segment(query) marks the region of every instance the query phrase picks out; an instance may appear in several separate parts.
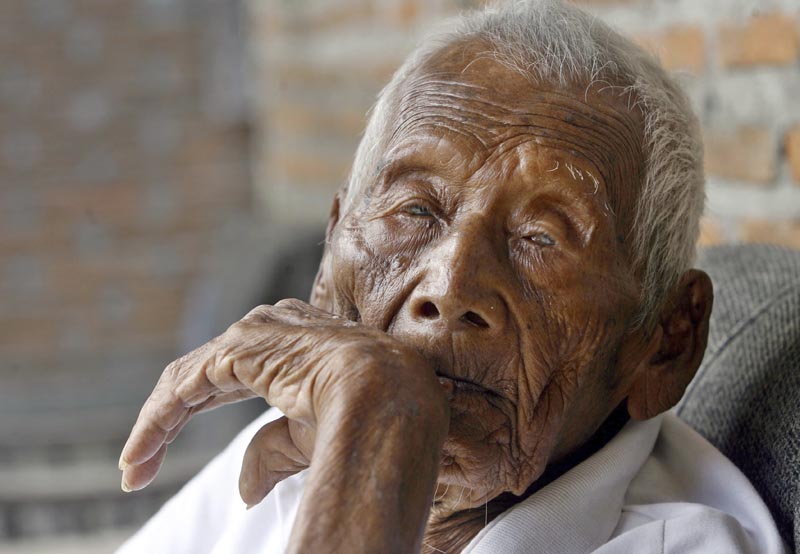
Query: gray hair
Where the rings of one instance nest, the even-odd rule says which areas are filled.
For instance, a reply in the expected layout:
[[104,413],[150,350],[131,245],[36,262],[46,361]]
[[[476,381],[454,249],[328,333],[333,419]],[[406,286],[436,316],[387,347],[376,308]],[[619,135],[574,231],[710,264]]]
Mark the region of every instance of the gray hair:
[[639,315],[635,323],[649,326],[655,323],[670,291],[694,261],[700,219],[705,201],[702,144],[698,123],[683,92],[652,56],[592,16],[573,6],[556,0],[530,0],[501,4],[459,16],[422,42],[399,69],[378,97],[358,150],[342,202],[343,212],[348,210],[354,198],[369,185],[379,163],[387,128],[391,123],[391,104],[401,85],[419,67],[446,46],[463,41],[478,40],[490,45],[490,55],[499,62],[535,81],[563,84],[570,82],[600,83],[629,94],[634,106],[641,110],[644,120],[644,178],[637,202],[631,233],[631,253],[633,268],[642,283]]

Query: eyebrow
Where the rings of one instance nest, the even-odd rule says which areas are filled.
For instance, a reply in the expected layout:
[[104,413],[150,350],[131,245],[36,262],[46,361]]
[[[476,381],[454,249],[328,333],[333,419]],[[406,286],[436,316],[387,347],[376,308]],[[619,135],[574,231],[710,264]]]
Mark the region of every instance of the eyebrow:
[[[392,185],[396,183],[399,179],[410,174],[419,173],[435,174],[432,168],[416,164],[406,165],[405,168],[401,160],[397,160],[383,164],[381,168],[375,173],[375,178],[372,184],[365,192],[365,197],[369,199],[380,197],[388,193]],[[425,179],[432,187],[438,196],[441,191],[440,181],[440,179]]]

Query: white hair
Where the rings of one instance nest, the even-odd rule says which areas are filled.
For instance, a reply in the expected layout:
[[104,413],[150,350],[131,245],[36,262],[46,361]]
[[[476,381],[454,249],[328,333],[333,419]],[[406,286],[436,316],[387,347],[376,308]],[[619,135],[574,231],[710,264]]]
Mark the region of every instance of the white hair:
[[642,281],[640,309],[636,324],[653,325],[669,293],[694,260],[696,242],[705,199],[702,144],[698,123],[683,92],[652,56],[592,16],[573,6],[556,0],[529,0],[499,4],[479,11],[469,12],[447,22],[443,29],[424,40],[397,71],[378,97],[358,150],[342,202],[342,210],[347,211],[354,198],[369,185],[379,165],[388,126],[392,124],[391,105],[400,87],[415,70],[448,45],[474,40],[488,44],[494,59],[538,82],[564,85],[570,82],[591,84],[600,82],[628,94],[644,118],[644,175],[629,236],[633,269]]

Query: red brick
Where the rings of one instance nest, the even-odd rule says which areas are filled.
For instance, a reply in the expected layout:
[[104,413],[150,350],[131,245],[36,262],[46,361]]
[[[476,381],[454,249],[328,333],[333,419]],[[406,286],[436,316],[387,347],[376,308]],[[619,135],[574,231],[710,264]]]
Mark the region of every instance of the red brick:
[[611,5],[630,4],[634,4],[642,0],[568,0],[572,3],[580,5],[589,6],[602,6]]
[[726,66],[747,66],[764,64],[785,65],[794,63],[798,57],[798,40],[797,23],[793,17],[781,14],[769,14],[754,17],[744,25],[727,25],[722,27],[720,31],[720,62]]
[[744,241],[751,243],[761,243],[776,244],[786,246],[800,250],[800,221],[779,221],[759,219],[749,219],[742,222],[741,227],[741,236]]
[[777,161],[777,143],[773,134],[767,129],[750,126],[742,126],[731,131],[709,130],[705,133],[705,169],[708,174],[721,178],[763,185],[773,183]]
[[706,38],[701,26],[675,26],[653,34],[639,35],[635,37],[636,42],[656,54],[666,69],[688,71],[697,74],[702,72],[706,65]]
[[342,135],[348,137],[357,137],[362,131],[366,123],[366,115],[365,111],[353,109],[345,109],[333,111],[319,107],[303,105],[288,101],[279,104],[269,115],[268,124],[281,136],[287,133],[296,134],[305,134],[312,136],[323,134]]
[[343,5],[335,5],[332,2],[329,8],[316,12],[307,20],[310,27],[316,32],[326,29],[347,25],[354,23],[366,23],[374,16],[375,12],[374,2],[367,0],[351,0]]
[[39,350],[55,343],[58,330],[58,323],[51,318],[47,317],[40,318],[20,317],[12,320],[0,320],[0,360],[7,356],[14,357],[35,354]]
[[10,228],[4,221],[8,216],[5,209],[0,209],[0,261],[3,257],[28,252],[62,252],[70,247],[69,229],[72,222],[70,218],[56,217],[52,214],[46,213],[43,217],[38,217],[36,225],[23,230]]
[[278,182],[286,182],[302,186],[311,185],[320,185],[343,182],[349,171],[352,160],[329,156],[325,156],[312,152],[307,152],[303,154],[282,154],[273,158],[271,164],[276,176],[279,176]]
[[800,184],[800,124],[792,129],[787,133],[785,142],[786,154],[792,176],[796,184]]
[[84,218],[99,221],[112,221],[119,222],[132,220],[139,214],[143,190],[134,183],[120,182],[103,186],[91,187],[82,187],[78,184],[66,184],[60,187],[48,190],[43,196],[43,205],[49,212],[58,214],[64,217],[74,218],[76,222]]
[[317,89],[329,95],[334,93],[333,88],[340,87],[351,90],[355,82],[362,88],[377,93],[402,62],[401,58],[391,58],[378,61],[371,61],[367,63],[352,63],[320,65],[313,62],[271,64],[267,69],[279,84],[282,92],[286,97],[291,97],[294,90],[306,92],[310,89]]
[[389,14],[391,21],[403,26],[407,27],[413,24],[418,19],[419,13],[419,0],[403,0],[393,7]]
[[705,215],[700,222],[700,235],[698,241],[698,246],[708,246],[721,244],[727,242],[725,234],[721,224],[718,220]]

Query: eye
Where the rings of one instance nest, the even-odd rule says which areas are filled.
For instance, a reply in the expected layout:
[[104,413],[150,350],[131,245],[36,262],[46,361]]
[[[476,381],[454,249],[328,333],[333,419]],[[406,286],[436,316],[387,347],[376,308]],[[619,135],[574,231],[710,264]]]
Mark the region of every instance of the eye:
[[429,208],[423,205],[418,203],[414,203],[407,206],[403,208],[403,211],[409,215],[419,217],[430,217],[434,215]]
[[537,232],[525,237],[525,238],[534,244],[541,247],[545,247],[554,246],[556,242],[548,233],[542,232]]

